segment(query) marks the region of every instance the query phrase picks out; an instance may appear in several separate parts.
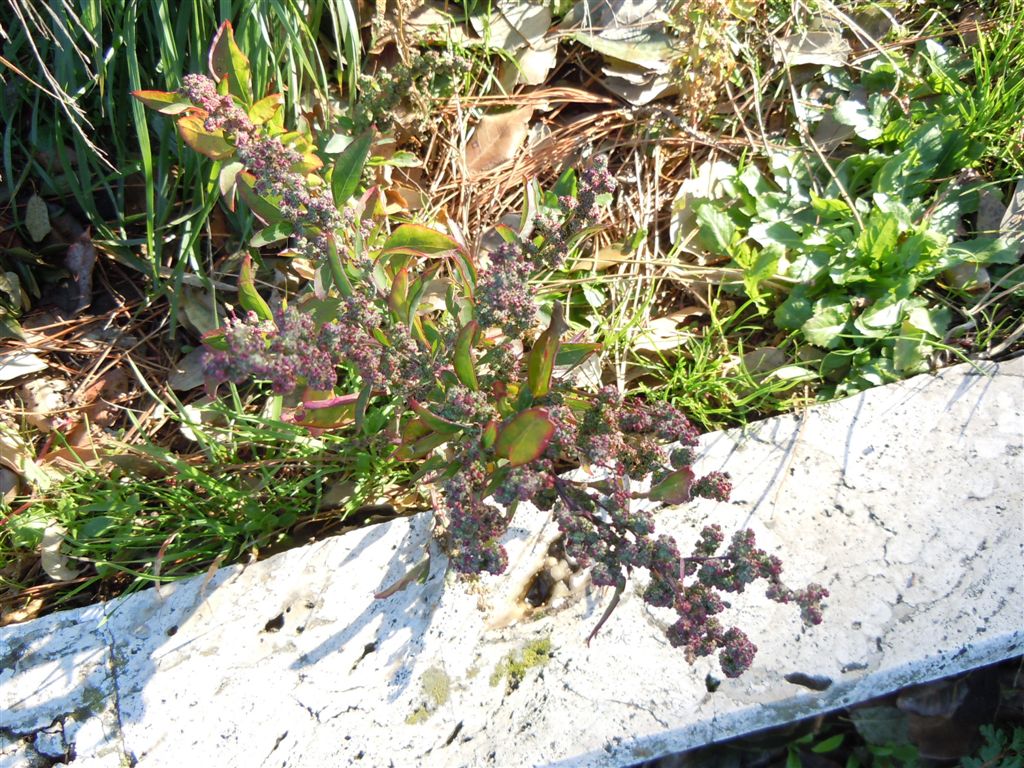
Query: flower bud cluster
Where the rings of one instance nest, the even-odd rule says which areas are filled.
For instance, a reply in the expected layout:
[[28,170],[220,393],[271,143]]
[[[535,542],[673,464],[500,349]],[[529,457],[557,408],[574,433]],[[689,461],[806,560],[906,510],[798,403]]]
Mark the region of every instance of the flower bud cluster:
[[489,268],[481,274],[477,289],[478,318],[483,326],[500,328],[508,339],[520,339],[534,324],[536,310],[535,292],[529,283],[529,276],[542,270],[553,270],[562,267],[579,234],[597,222],[599,196],[615,191],[616,183],[603,157],[598,156],[580,176],[577,197],[559,197],[559,215],[555,218],[540,216],[535,221],[536,239],[503,244],[491,253]]

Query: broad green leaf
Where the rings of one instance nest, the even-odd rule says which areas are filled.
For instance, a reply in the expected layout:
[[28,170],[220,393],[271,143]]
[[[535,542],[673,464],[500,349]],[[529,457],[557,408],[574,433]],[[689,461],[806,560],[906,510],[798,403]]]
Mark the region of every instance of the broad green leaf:
[[732,255],[732,244],[737,231],[736,225],[726,213],[710,202],[704,202],[697,205],[695,209],[696,219],[699,225],[701,241],[705,248],[720,255],[727,256]]
[[683,467],[670,473],[652,488],[649,493],[649,497],[652,501],[656,501],[671,505],[676,505],[688,502],[691,498],[690,490],[695,476],[693,471],[688,467]]
[[349,394],[342,396],[333,396],[320,400],[312,400],[304,401],[296,414],[296,424],[304,427],[318,429],[330,429],[351,424],[354,420],[358,394]]
[[250,246],[256,248],[260,248],[286,239],[292,235],[294,228],[292,223],[287,221],[282,221],[261,230],[254,235],[250,241]]
[[848,300],[841,298],[826,298],[815,303],[812,316],[803,324],[802,328],[805,338],[809,343],[828,349],[838,346],[850,320],[852,312],[852,308]]
[[429,426],[435,431],[447,435],[452,435],[462,431],[463,426],[437,415],[414,399],[409,399],[409,407]]
[[235,41],[232,25],[229,21],[223,21],[213,40],[208,58],[209,70],[214,79],[218,81],[227,78],[228,92],[246,106],[252,103],[251,72],[248,60]]
[[188,98],[176,92],[172,92],[152,90],[137,90],[130,94],[147,107],[167,115],[175,115],[194,107]]
[[256,193],[254,188],[255,178],[252,174],[241,170],[235,176],[235,185],[239,195],[253,213],[266,224],[271,225],[282,221],[284,217],[277,205],[271,200]]
[[949,247],[949,254],[961,261],[980,265],[1003,264],[1014,264],[1018,261],[1020,248],[1018,244],[1013,243],[1005,237],[981,237],[970,240],[952,243]]
[[335,162],[331,179],[331,188],[334,201],[339,208],[345,205],[355,194],[358,188],[362,172],[374,140],[374,133],[371,129],[356,137],[338,156]]
[[528,387],[534,399],[538,399],[545,396],[549,391],[553,371],[562,336],[568,327],[564,319],[563,310],[561,302],[555,302],[553,309],[551,319],[548,327],[538,338],[531,350],[528,362]]
[[779,328],[787,330],[796,330],[802,327],[814,314],[814,309],[810,300],[806,298],[806,292],[803,286],[799,286],[791,292],[784,302],[777,307],[774,314],[774,322]]
[[326,235],[328,246],[328,265],[335,286],[342,296],[349,297],[353,295],[353,288],[349,279],[337,248],[337,244],[333,232]]
[[408,268],[402,267],[395,275],[392,281],[391,288],[388,297],[388,305],[391,310],[399,320],[404,322],[407,315],[407,308],[409,284],[409,273]]
[[435,254],[459,249],[459,245],[451,238],[438,231],[420,224],[406,223],[398,227],[386,240],[383,247],[384,251],[395,248],[406,248],[426,254]]
[[555,359],[555,367],[562,368],[570,370],[580,365],[601,349],[602,345],[599,343],[565,343],[561,344]]
[[451,435],[439,432],[434,432],[426,436],[418,439],[414,442],[399,446],[391,456],[398,461],[408,461],[421,459],[451,439]]
[[490,449],[496,442],[498,432],[497,429],[498,425],[495,420],[491,420],[484,428],[481,435],[481,444],[484,449]]
[[530,462],[542,456],[554,435],[555,427],[545,408],[535,407],[520,412],[500,429],[494,445],[495,455],[508,459],[511,466],[519,466]]
[[218,186],[222,196],[226,199],[229,210],[235,211],[235,197],[237,176],[244,168],[243,164],[238,161],[232,161],[223,165],[218,176]]
[[235,154],[235,147],[225,139],[223,131],[209,132],[204,126],[202,118],[193,115],[180,118],[177,122],[177,128],[184,142],[195,151],[214,160],[221,160],[229,158]]
[[256,102],[249,111],[248,115],[254,124],[261,125],[272,120],[284,102],[282,94],[274,93]]
[[472,354],[472,349],[475,344],[480,332],[479,322],[472,320],[461,328],[456,339],[453,360],[453,366],[456,374],[462,384],[473,391],[477,391],[479,387],[475,370],[475,365]]
[[262,320],[273,320],[273,314],[268,304],[259,294],[255,287],[255,276],[250,255],[248,253],[243,257],[238,282],[239,302],[245,310],[254,312]]
[[841,745],[844,739],[844,734],[836,734],[826,739],[812,747],[811,751],[817,754],[822,754],[834,751]]

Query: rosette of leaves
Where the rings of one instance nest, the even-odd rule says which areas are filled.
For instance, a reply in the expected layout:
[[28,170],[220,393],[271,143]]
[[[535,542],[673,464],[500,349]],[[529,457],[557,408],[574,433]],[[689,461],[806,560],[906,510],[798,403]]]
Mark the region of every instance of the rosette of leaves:
[[[611,387],[592,394],[575,391],[555,370],[572,369],[597,351],[597,345],[565,339],[568,329],[561,307],[556,304],[544,329],[534,337],[537,303],[530,276],[560,267],[580,240],[593,231],[599,206],[614,191],[614,180],[599,159],[580,175],[576,188],[535,221],[529,237],[500,228],[505,241],[480,271],[473,254],[454,238],[418,223],[390,224],[376,188],[355,196],[373,136],[357,137],[323,178],[301,142],[267,119],[260,122],[246,84],[246,63],[225,25],[214,41],[210,79],[190,75],[181,94],[135,94],[150,106],[180,115],[177,125],[190,146],[239,164],[235,180],[246,179],[243,197],[269,225],[253,241],[261,246],[289,236],[300,243],[319,269],[313,289],[274,309],[256,292],[251,260],[243,259],[238,298],[245,313],[207,337],[206,373],[212,383],[269,379],[276,394],[298,393],[301,404],[290,417],[316,430],[361,423],[371,399],[388,395],[400,409],[393,458],[418,464],[416,479],[440,487],[436,532],[459,573],[503,572],[507,560],[500,542],[520,502],[528,500],[553,513],[563,533],[566,553],[582,567],[590,567],[594,584],[615,588],[607,619],[633,570],[646,569],[652,576],[644,600],[677,613],[668,638],[691,658],[717,652],[726,675],[736,676],[749,666],[756,649],[738,627],[724,628],[717,617],[726,606],[719,593],[742,590],[755,579],[766,580],[769,599],[798,603],[807,622],[818,623],[825,590],[815,585],[796,592],[782,585],[780,561],[755,547],[751,531],[739,532],[721,554],[722,534],[714,527],[704,530],[692,555],[682,556],[674,539],[656,535],[652,509],[660,504],[683,504],[698,496],[725,501],[730,489],[728,478],[717,472],[698,478],[692,468],[698,433],[671,405],[624,399]],[[444,286],[444,308],[422,300],[429,287]],[[563,472],[572,467],[590,467],[593,480],[570,481]],[[338,369],[348,369],[359,385],[352,391],[338,386]],[[649,479],[649,491],[633,491]]]

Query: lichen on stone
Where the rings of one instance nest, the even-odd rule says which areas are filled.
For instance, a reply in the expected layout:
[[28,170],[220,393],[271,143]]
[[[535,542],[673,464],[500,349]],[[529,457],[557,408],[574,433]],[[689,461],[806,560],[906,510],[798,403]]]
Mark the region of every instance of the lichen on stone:
[[523,648],[520,653],[510,652],[497,665],[490,679],[491,687],[497,686],[502,679],[506,679],[506,694],[510,693],[518,688],[529,669],[547,664],[552,655],[550,638],[546,637],[532,642]]
[[425,670],[421,678],[422,691],[425,701],[406,718],[406,724],[417,724],[422,723],[429,719],[434,712],[448,701],[450,696],[451,682],[449,677],[445,671],[439,667],[433,666]]

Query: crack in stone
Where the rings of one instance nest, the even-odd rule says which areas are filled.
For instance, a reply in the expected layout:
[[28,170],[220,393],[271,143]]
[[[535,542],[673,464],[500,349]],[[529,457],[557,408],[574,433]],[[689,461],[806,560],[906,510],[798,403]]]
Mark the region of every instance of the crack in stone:
[[127,747],[124,730],[124,722],[121,709],[121,700],[120,683],[117,670],[121,657],[118,652],[116,639],[108,627],[103,627],[102,631],[106,640],[107,648],[109,654],[107,668],[112,687],[114,713],[116,720],[117,738],[122,759],[124,763],[131,767],[135,766],[138,762],[136,757]]

